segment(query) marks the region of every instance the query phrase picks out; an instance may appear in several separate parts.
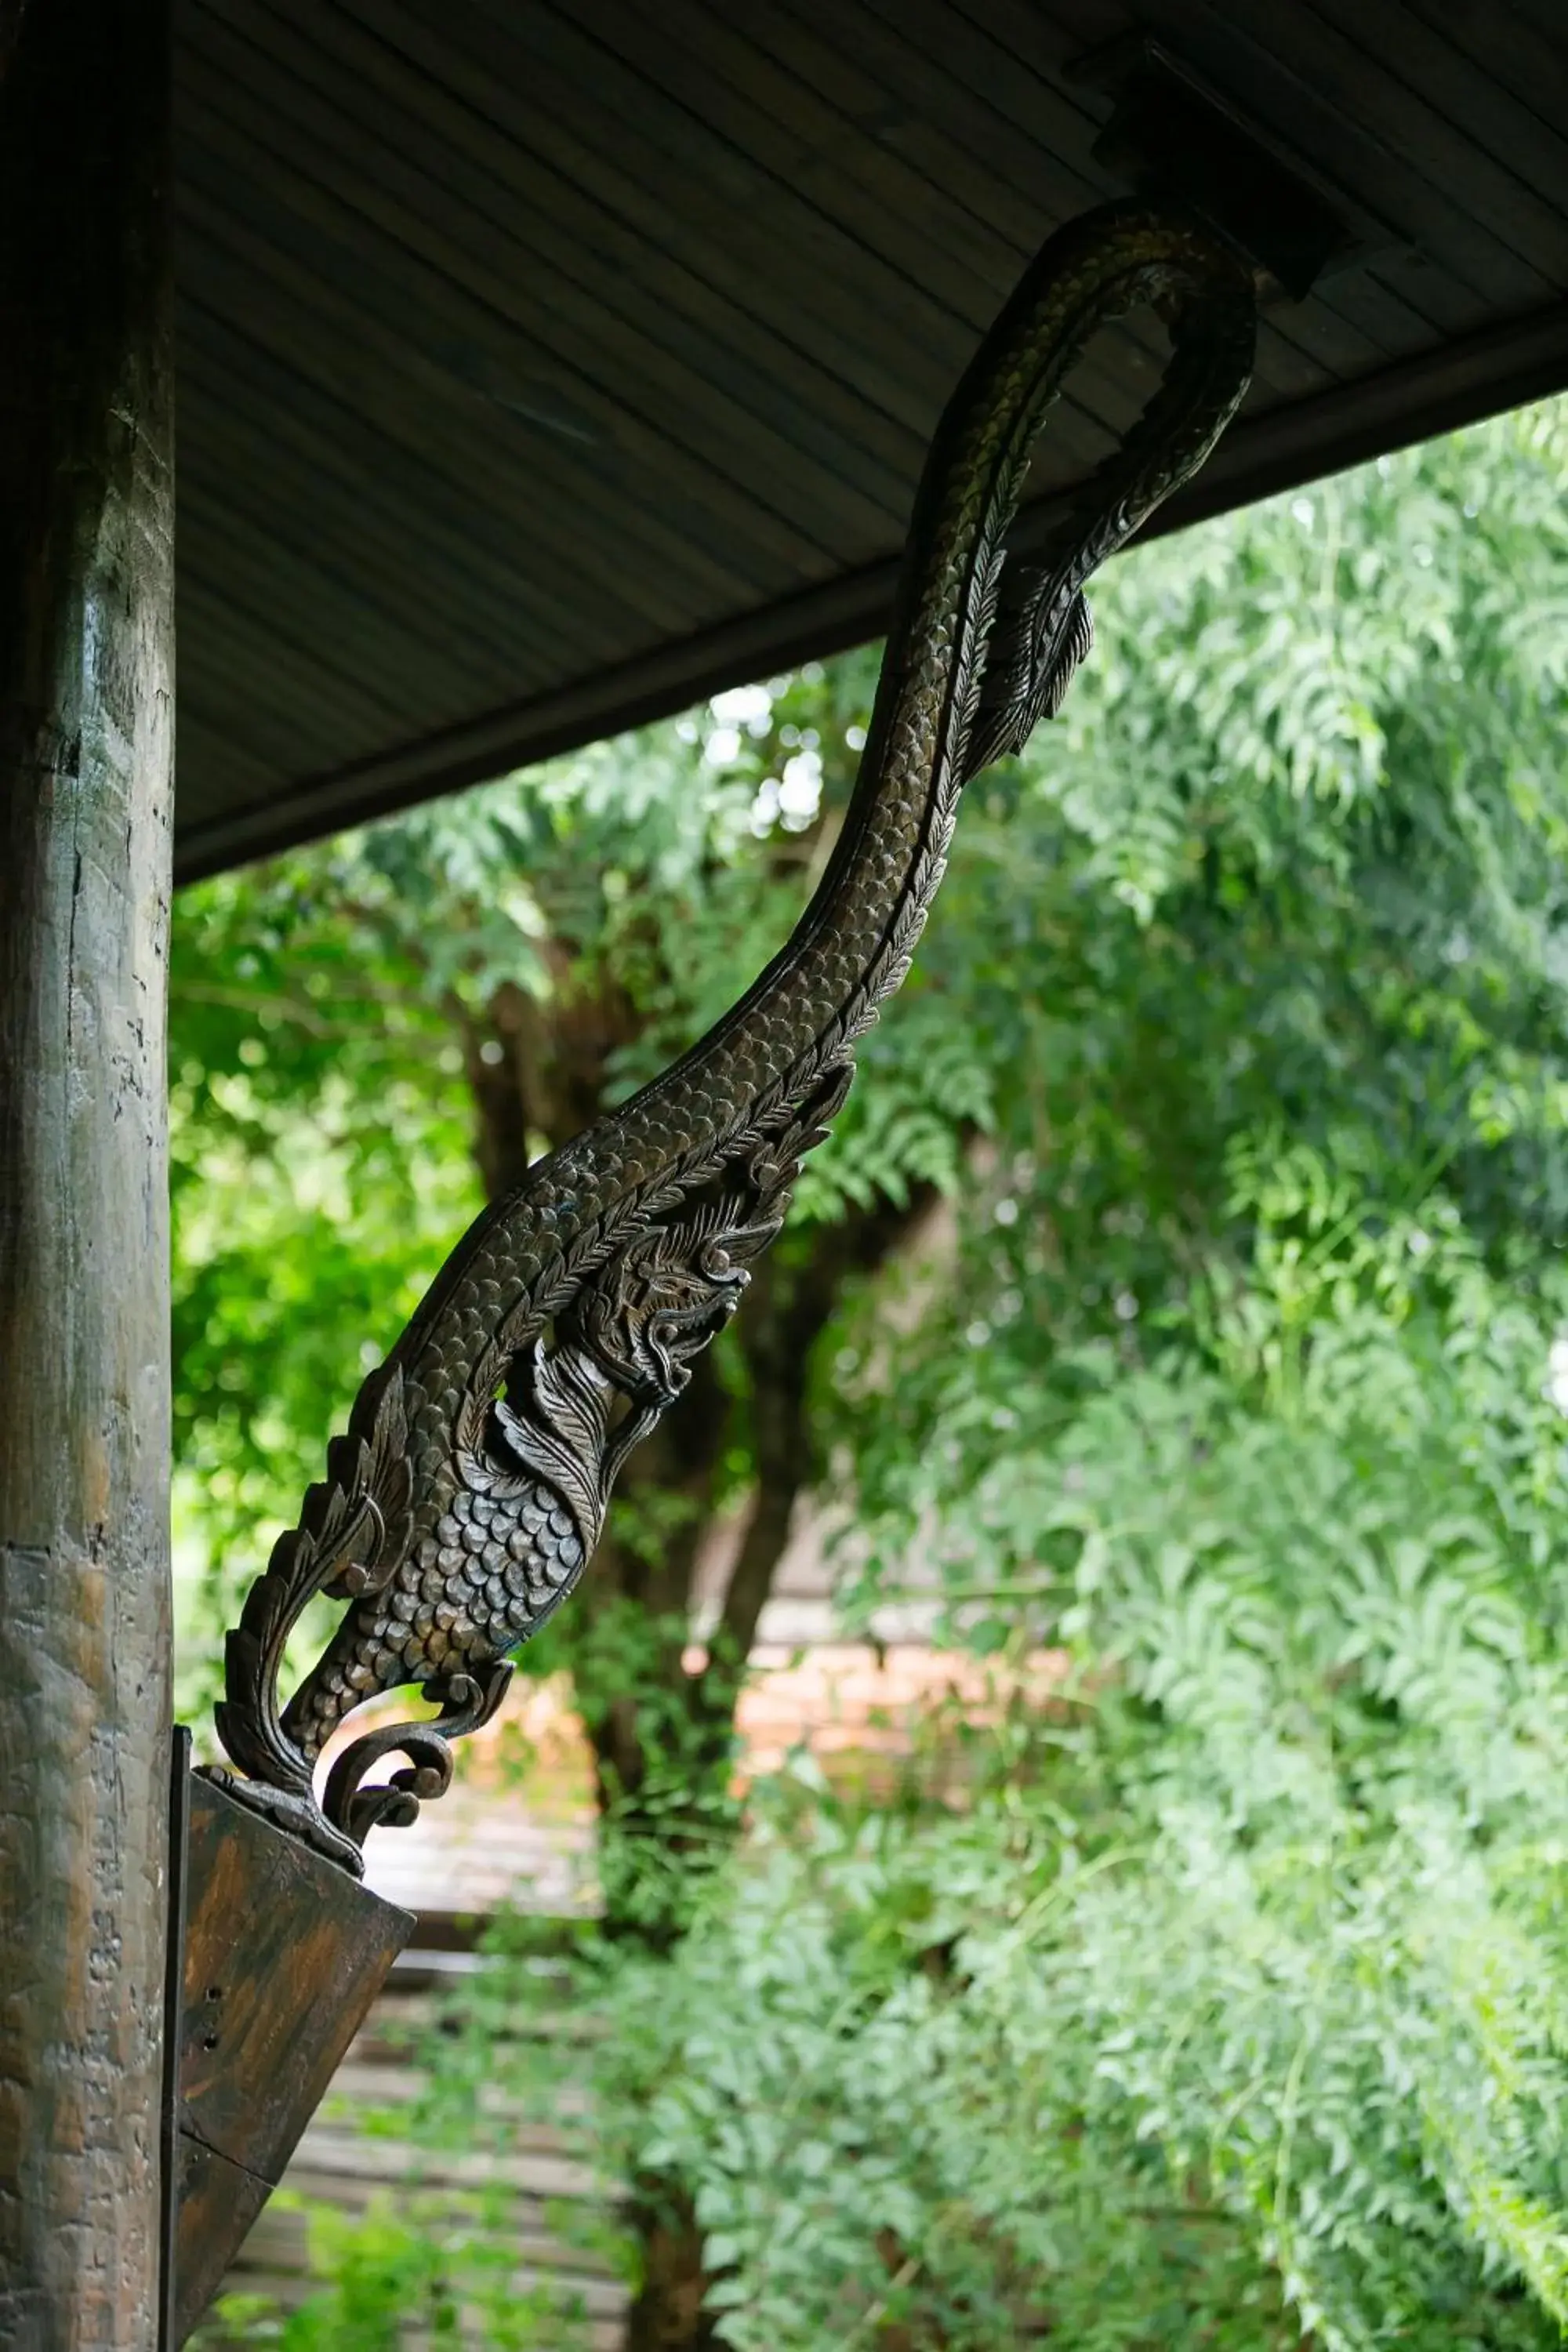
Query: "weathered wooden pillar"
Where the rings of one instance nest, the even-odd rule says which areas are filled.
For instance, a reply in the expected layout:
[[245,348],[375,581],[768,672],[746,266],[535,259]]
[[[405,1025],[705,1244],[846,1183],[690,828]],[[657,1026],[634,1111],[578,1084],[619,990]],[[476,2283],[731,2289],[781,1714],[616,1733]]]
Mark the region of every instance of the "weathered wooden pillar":
[[156,2340],[169,1737],[168,1352],[164,1034],[172,772],[172,417],[167,270],[168,35],[165,0],[0,0],[0,2343],[7,2352],[150,2352]]

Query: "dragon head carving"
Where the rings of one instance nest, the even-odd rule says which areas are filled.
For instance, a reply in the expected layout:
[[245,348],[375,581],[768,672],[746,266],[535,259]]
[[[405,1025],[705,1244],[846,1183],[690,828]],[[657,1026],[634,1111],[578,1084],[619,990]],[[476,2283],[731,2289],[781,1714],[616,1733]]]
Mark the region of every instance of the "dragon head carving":
[[621,1391],[634,1399],[666,1402],[680,1394],[689,1381],[691,1363],[733,1313],[751,1277],[719,1231],[700,1232],[686,1224],[651,1230],[623,1252],[615,1265],[614,1279],[591,1289],[578,1301],[574,1318],[580,1341]]

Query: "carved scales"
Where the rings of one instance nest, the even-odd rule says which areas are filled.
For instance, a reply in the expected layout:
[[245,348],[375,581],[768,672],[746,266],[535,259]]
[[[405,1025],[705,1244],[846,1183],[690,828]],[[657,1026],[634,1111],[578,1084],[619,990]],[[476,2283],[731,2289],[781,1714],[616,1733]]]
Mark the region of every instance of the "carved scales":
[[[962,785],[1054,713],[1091,637],[1084,583],[1204,461],[1247,389],[1255,338],[1251,276],[1236,251],[1199,221],[1116,205],[1073,224],[1047,244],[988,335],[942,420],[918,497],[900,594],[858,781],[830,867],[787,945],[717,1027],[638,1096],[539,1164],[463,1237],[385,1363],[367,1379],[293,1529],[279,1539],[229,1639],[219,1736],[244,1780],[217,1769],[234,1795],[280,1820],[357,1873],[370,1826],[408,1821],[451,1780],[450,1738],[491,1716],[511,1675],[507,1657],[570,1593],[595,1549],[619,1466],[687,1384],[689,1364],[736,1308],[754,1259],[778,1233],[802,1156],[824,1137],[851,1082],[853,1046],[903,978],[943,869]],[[1004,544],[1044,412],[1094,331],[1140,303],[1161,310],[1173,347],[1163,380],[1136,427],[1074,503],[1042,562],[1007,565]],[[338,1722],[366,1698],[416,1684],[441,1706],[432,1722],[382,1726],[342,1751],[317,1802],[313,1767]],[[318,1592],[349,1604],[329,1647],[280,1712],[278,1688],[286,1641]],[[363,1786],[371,1767],[394,1751],[409,1759],[389,1785]]]

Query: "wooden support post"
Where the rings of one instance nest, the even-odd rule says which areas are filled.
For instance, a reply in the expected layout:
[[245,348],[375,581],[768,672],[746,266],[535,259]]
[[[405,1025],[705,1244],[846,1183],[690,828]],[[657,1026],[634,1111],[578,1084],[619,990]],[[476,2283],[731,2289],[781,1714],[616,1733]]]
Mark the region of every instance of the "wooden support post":
[[169,1800],[168,1323],[164,1037],[172,772],[172,418],[167,268],[168,27],[164,0],[0,0],[0,2341],[9,2352],[153,2352],[158,2320],[160,2113]]

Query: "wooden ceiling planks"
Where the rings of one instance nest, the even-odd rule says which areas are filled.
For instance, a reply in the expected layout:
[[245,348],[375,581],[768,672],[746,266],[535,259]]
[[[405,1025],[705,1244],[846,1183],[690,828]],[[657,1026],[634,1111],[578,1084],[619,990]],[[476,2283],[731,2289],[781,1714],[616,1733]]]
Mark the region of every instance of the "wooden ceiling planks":
[[[472,446],[457,429],[434,440],[425,419],[425,466],[416,477],[407,468],[412,448],[390,422],[300,375],[252,338],[211,311],[201,317],[201,336],[188,339],[181,399],[198,403],[202,420],[195,450],[210,449],[220,478],[215,495],[239,514],[248,484],[268,502],[303,555],[310,554],[319,530],[337,548],[355,550],[358,591],[398,602],[418,635],[455,629],[514,679],[521,664],[531,676],[547,665],[556,632],[564,623],[575,635],[598,629],[610,643],[647,625],[638,607],[599,591],[589,604],[577,573],[556,585],[532,570],[519,577],[517,528],[482,501],[483,478],[474,479]],[[411,604],[397,584],[412,544],[418,549],[426,584],[423,596]]]
[[[626,450],[634,469],[648,462],[650,452],[694,466],[704,486],[713,478],[752,500],[761,477],[786,465],[806,493],[824,541],[816,546],[789,516],[776,517],[791,550],[825,557],[848,534],[878,541],[891,517],[896,491],[889,476],[885,506],[868,489],[877,472],[824,461],[813,443],[820,437],[809,415],[783,396],[777,374],[711,335],[673,331],[660,306],[644,296],[634,267],[616,272],[609,304],[561,262],[573,249],[564,238],[534,232],[532,207],[517,194],[497,202],[494,181],[459,151],[444,147],[441,214],[429,205],[430,180],[407,161],[416,124],[387,118],[385,99],[353,78],[336,116],[337,145],[325,146],[335,119],[331,100],[310,77],[299,109],[305,140],[331,163],[321,177],[341,202],[358,205],[390,245],[480,303],[519,336],[535,337],[570,387],[567,397],[580,437],[590,446],[601,436],[600,401],[616,422],[632,415],[650,438]],[[311,60],[309,38],[290,41],[296,70]]]
[[[1056,224],[1115,190],[1091,150],[1110,103],[1076,63],[1136,26],[1154,29],[1280,148],[1332,185],[1363,244],[1305,303],[1269,309],[1247,410],[1183,510],[1196,514],[1568,382],[1568,28],[1544,0],[184,0],[177,43],[181,406],[181,871],[190,875],[542,755],[875,631],[886,610],[913,483],[940,404],[1027,255]],[[1159,369],[1160,330],[1137,319],[1096,340],[1038,457],[1026,539],[1135,413]]]
[[[1488,0],[1406,0],[1410,12],[1462,59],[1468,74],[1484,83],[1488,92],[1506,92],[1519,102],[1521,112],[1547,129],[1568,122],[1568,46],[1562,40],[1561,12],[1553,1],[1552,21],[1542,27],[1530,23],[1527,12],[1515,8],[1496,10]],[[1489,101],[1473,96],[1455,113],[1459,120],[1471,119],[1471,110]],[[1540,193],[1552,196],[1554,184],[1550,177],[1538,184]]]
[[[1559,228],[1558,197],[1568,165],[1568,47],[1552,48],[1513,12],[1454,6],[1451,0],[1382,0],[1382,30],[1394,43],[1401,74],[1411,90],[1454,130],[1467,134],[1531,194]],[[1314,0],[1320,14],[1364,52],[1367,30],[1360,0]]]
[[[628,553],[648,567],[664,544],[658,519],[647,513],[635,491],[643,481],[655,478],[698,526],[669,552],[668,573],[704,599],[742,592],[748,574],[730,551],[738,543],[804,577],[826,551],[786,515],[744,492],[718,460],[705,464],[693,438],[648,429],[641,409],[647,380],[617,402],[560,356],[557,323],[545,316],[527,341],[515,337],[481,292],[437,267],[418,242],[398,246],[371,191],[357,219],[321,147],[280,134],[278,117],[267,112],[263,137],[232,119],[224,124],[226,155],[243,161],[251,175],[250,221],[224,224],[261,262],[257,316],[269,310],[274,332],[290,334],[289,311],[311,307],[338,328],[351,321],[361,351],[375,348],[392,381],[407,374],[405,337],[393,322],[399,301],[412,304],[424,331],[424,354],[449,355],[497,392],[478,404],[467,398],[460,379],[440,383],[436,397],[447,411],[479,408],[528,453],[527,508],[531,517],[550,499],[561,513],[563,540],[597,531],[585,562],[617,576]],[[639,577],[638,592],[653,600],[657,585]]]

